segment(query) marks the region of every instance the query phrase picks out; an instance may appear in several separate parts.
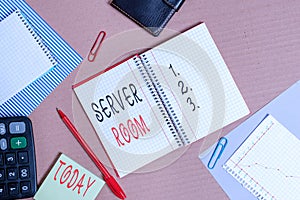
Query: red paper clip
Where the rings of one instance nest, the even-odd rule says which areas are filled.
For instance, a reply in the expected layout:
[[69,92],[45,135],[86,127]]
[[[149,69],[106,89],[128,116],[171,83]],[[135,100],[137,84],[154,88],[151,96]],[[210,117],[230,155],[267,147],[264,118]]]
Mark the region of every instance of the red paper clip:
[[106,35],[106,32],[102,31],[100,31],[90,51],[88,57],[88,61],[93,62],[95,59],[97,55],[98,51],[99,50],[102,43]]

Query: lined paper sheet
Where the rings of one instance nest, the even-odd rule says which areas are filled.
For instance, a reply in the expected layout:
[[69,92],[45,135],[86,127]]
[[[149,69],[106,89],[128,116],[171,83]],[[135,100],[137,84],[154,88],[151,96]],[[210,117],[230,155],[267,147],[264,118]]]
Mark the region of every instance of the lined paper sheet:
[[48,49],[44,46],[39,38],[19,10],[17,10],[0,22],[0,35],[1,33],[0,42],[0,58],[1,62],[0,73],[2,75],[0,87],[0,104],[4,103],[32,82],[53,68],[56,64],[55,60],[50,55]]
[[230,174],[255,196],[259,199],[286,199],[293,200],[300,199],[300,192],[296,192],[300,190],[300,166],[300,142],[298,138],[282,125],[272,116],[268,115],[250,135],[240,147],[236,151],[224,165],[223,168]]

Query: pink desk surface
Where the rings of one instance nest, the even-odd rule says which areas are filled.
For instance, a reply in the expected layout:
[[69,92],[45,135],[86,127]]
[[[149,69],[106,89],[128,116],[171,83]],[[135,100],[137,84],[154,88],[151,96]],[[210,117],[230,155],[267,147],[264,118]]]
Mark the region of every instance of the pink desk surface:
[[[187,0],[179,12],[172,18],[167,27],[177,31],[182,31],[202,21],[205,22],[212,35],[252,113],[256,111],[295,82],[300,79],[300,11],[300,2],[293,0],[280,1],[276,0],[268,1],[255,0],[249,1],[233,0],[221,1]],[[204,199],[229,199],[199,160],[198,155],[201,144],[201,140],[192,145],[178,160],[160,170],[148,173],[129,175],[119,181],[126,192],[128,199]],[[105,0],[26,0],[31,5],[82,57],[86,56],[96,36],[100,30],[106,30],[107,38],[138,26],[115,10]],[[38,182],[41,183],[59,153],[63,152],[94,173],[100,176],[99,172],[77,142],[68,131],[58,117],[55,108],[58,107],[64,110],[66,114],[72,117],[72,94],[71,85],[74,83],[78,68],[30,115],[33,124],[36,147]],[[116,199],[106,185],[99,195],[97,199]],[[223,136],[243,121],[243,119],[222,130]]]

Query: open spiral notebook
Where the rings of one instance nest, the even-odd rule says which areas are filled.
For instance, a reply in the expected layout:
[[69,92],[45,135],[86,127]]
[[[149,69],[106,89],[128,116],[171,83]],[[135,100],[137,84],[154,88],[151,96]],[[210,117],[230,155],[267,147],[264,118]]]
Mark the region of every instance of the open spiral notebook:
[[73,86],[75,92],[81,104],[99,137],[107,153],[120,177],[132,172],[174,150],[187,145],[219,129],[248,114],[249,111],[229,71],[211,37],[204,23],[203,23],[139,55],[134,56],[111,67],[104,71],[78,83]]

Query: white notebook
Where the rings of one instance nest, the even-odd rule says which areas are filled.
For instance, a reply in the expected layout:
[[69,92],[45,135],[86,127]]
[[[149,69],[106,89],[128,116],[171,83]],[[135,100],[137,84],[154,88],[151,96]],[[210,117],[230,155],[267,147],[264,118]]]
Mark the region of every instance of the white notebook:
[[113,164],[121,177],[179,148],[198,140],[248,114],[248,109],[205,25],[201,24],[152,49],[118,64],[103,72],[79,83],[74,86],[74,90],[86,113],[94,127]]
[[31,83],[50,70],[57,64],[48,50],[43,44],[42,40],[38,36],[19,10],[18,9],[0,22],[0,61],[1,59],[0,68],[1,77],[0,82],[0,104],[4,103]]

